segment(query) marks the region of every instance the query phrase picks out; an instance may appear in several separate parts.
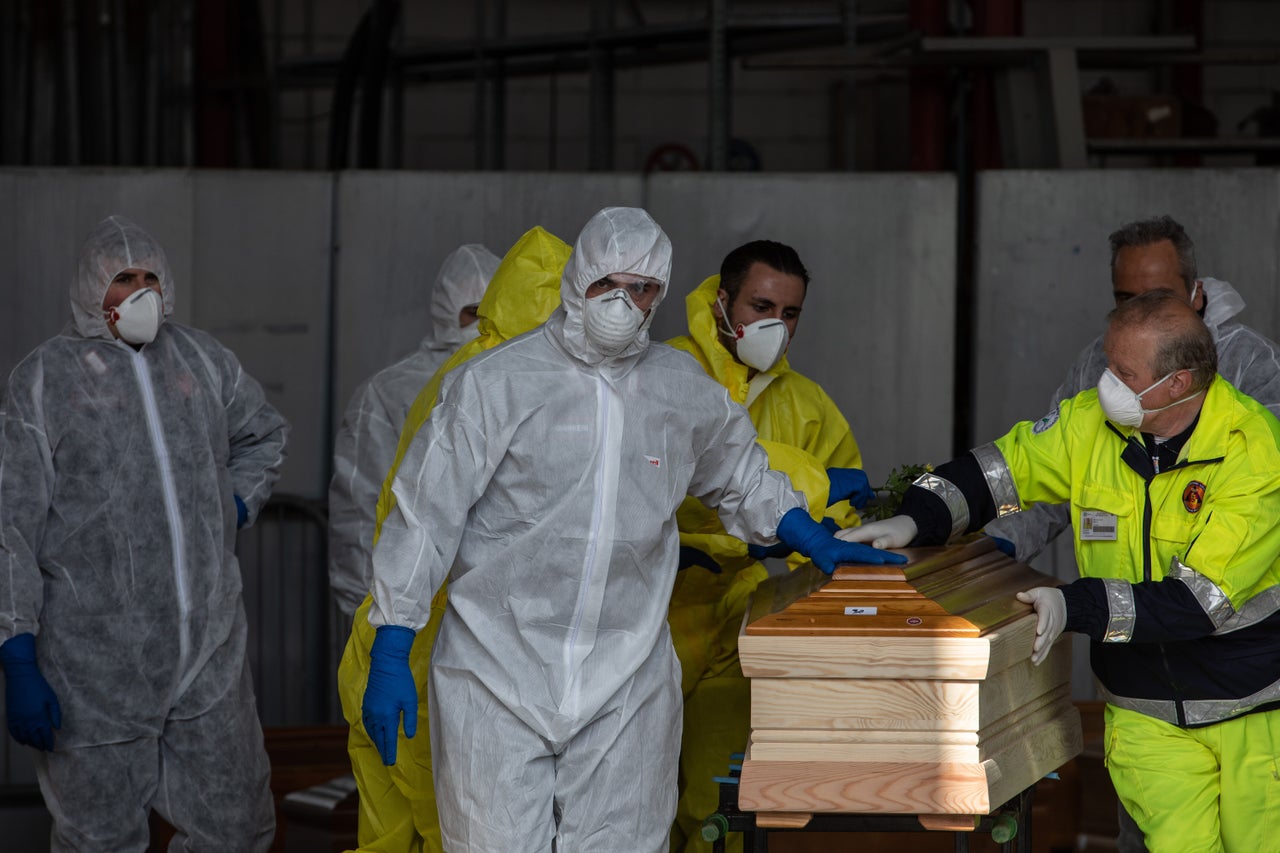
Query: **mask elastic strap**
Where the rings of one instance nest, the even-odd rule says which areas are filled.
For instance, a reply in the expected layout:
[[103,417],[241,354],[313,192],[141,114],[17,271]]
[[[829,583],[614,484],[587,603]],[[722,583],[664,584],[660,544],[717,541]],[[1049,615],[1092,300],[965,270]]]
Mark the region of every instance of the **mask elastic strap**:
[[737,339],[736,331],[729,325],[728,316],[728,312],[719,295],[716,298],[716,304],[721,308],[721,315],[720,319],[725,325],[716,324],[718,331],[724,333],[731,339]]
[[1142,408],[1143,415],[1153,414],[1164,411],[1173,407],[1194,399],[1204,394],[1205,389],[1201,389],[1193,394],[1159,408],[1151,409]]

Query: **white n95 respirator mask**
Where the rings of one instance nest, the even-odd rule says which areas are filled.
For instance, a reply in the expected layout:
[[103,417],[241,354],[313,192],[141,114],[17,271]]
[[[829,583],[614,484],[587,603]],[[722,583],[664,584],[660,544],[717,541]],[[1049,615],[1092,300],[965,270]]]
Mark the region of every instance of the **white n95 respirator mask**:
[[739,324],[734,328],[728,328],[728,313],[718,296],[717,302],[725,319],[724,331],[736,341],[736,353],[738,360],[744,364],[761,372],[766,372],[774,367],[785,353],[789,345],[789,336],[785,323],[779,319],[764,319],[747,325]]
[[114,326],[119,337],[128,343],[137,345],[149,343],[154,340],[163,319],[163,303],[160,295],[152,287],[144,287],[136,291],[115,307],[105,312],[107,322]]
[[644,313],[637,308],[624,290],[618,289],[585,301],[583,312],[584,331],[588,340],[597,351],[606,356],[614,356],[628,347],[636,338],[645,319]]
[[1203,391],[1188,396],[1162,407],[1154,409],[1145,409],[1140,402],[1143,396],[1170,378],[1176,371],[1171,372],[1160,379],[1141,392],[1135,392],[1122,382],[1110,369],[1106,368],[1098,381],[1097,390],[1098,400],[1105,414],[1112,422],[1123,426],[1140,427],[1146,415],[1160,412],[1198,397]]

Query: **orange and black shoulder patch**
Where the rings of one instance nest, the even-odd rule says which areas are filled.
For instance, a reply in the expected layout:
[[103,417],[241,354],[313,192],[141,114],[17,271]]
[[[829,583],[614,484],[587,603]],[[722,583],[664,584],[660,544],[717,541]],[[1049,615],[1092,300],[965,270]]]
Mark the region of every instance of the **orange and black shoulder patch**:
[[1191,513],[1196,513],[1201,509],[1206,489],[1205,484],[1197,480],[1191,480],[1186,486],[1182,494],[1182,501],[1186,510]]

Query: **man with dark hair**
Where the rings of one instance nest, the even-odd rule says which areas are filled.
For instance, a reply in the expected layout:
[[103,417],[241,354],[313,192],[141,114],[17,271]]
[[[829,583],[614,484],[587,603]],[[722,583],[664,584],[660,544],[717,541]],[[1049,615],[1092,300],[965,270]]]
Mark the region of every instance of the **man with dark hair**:
[[[797,328],[810,277],[794,248],[774,241],[757,240],[736,248],[724,258],[719,276],[711,276],[686,298],[689,334],[669,342],[689,354],[747,410],[774,469],[784,471],[815,506],[828,505],[826,523],[845,528],[858,522],[856,507],[870,497],[859,448],[842,413],[821,387],[789,367],[784,354]],[[712,778],[725,773],[730,755],[744,750],[749,732],[749,682],[742,674],[737,655],[737,634],[748,597],[769,573],[761,559],[787,552],[751,546],[727,534],[716,515],[696,500],[686,499],[678,514],[683,571],[677,577],[668,616],[682,671],[685,727],[680,760],[681,789],[671,849],[704,849],[699,834],[700,823],[718,806],[718,786]]]
[[1223,850],[1233,853],[1280,850],[1280,833],[1275,832],[1276,760],[1280,744],[1280,525],[1280,420],[1216,373],[1218,355],[1210,332],[1180,295],[1153,291],[1127,300],[1112,312],[1104,343],[1107,365],[1096,386],[1062,402],[1041,421],[1018,423],[1007,435],[937,469],[907,490],[899,516],[839,533],[840,538],[887,547],[938,544],[1035,503],[1068,504],[1075,524],[1075,554],[1082,578],[1058,587],[1041,587],[1018,594],[1038,615],[1031,660],[1039,664],[1063,630],[1084,633],[1092,639],[1091,665],[1105,699],[1107,765],[1118,796],[1154,851]]
[[[1182,225],[1167,215],[1131,222],[1114,231],[1109,237],[1111,253],[1110,267],[1113,283],[1117,281],[1117,265],[1128,267],[1140,266],[1142,260],[1161,261],[1160,266],[1150,271],[1163,287],[1170,270],[1174,270],[1186,288],[1188,295],[1192,293],[1197,274],[1194,245]],[[1151,253],[1123,251],[1130,250],[1155,250]],[[1117,289],[1117,303],[1132,294],[1122,297]],[[1169,249],[1173,252],[1173,259],[1166,258]]]
[[759,263],[778,273],[798,278],[806,289],[811,277],[794,248],[785,244],[769,240],[757,240],[745,244],[731,251],[722,261],[720,272],[720,288],[725,291],[729,303],[736,299],[743,284],[748,278],[754,266]]

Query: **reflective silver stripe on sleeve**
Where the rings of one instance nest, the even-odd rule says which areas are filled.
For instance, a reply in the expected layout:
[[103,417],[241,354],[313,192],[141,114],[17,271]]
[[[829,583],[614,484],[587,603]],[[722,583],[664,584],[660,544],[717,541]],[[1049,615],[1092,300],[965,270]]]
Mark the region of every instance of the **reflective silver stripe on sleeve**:
[[951,515],[952,523],[951,536],[953,537],[967,530],[970,520],[967,500],[959,488],[949,481],[931,473],[926,473],[915,479],[913,485],[932,492],[944,501]]
[[1022,509],[1017,490],[1007,463],[1003,455],[993,442],[970,450],[978,463],[993,499],[997,518],[1017,513]]
[[1222,589],[1206,577],[1174,556],[1171,560],[1169,571],[1166,577],[1176,579],[1184,583],[1190,590],[1214,626],[1215,631],[1223,626],[1235,613],[1234,607]]
[[1105,588],[1109,614],[1108,622],[1102,641],[1108,643],[1121,643],[1130,641],[1133,633],[1136,613],[1132,585],[1125,581],[1112,578],[1103,578],[1102,582]]
[[1222,623],[1214,633],[1220,635],[1248,627],[1270,617],[1280,609],[1280,586],[1273,586],[1259,593],[1242,605],[1236,613]]

